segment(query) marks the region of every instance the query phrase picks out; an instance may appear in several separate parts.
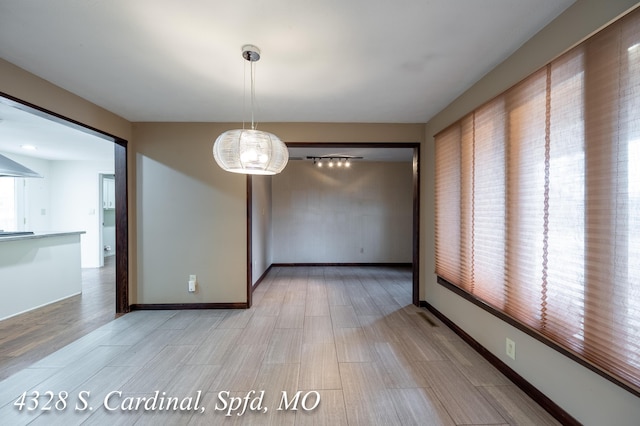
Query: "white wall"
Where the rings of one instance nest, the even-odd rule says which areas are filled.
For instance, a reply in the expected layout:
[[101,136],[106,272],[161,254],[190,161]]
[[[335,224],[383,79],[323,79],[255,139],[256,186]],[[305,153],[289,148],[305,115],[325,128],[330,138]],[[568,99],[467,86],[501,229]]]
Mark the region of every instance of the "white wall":
[[354,162],[349,169],[319,168],[306,161],[291,161],[282,173],[273,177],[273,263],[374,263],[378,262],[407,263],[412,262],[412,209],[413,203],[412,162]]
[[[433,136],[451,123],[521,80],[637,3],[629,0],[579,0],[500,65],[462,95],[429,122],[426,128],[426,141],[421,152],[423,164],[422,202],[426,208],[422,209],[423,240],[421,249],[424,259],[421,268],[421,297],[440,311],[486,348],[582,423],[586,425],[638,425],[640,417],[640,399],[552,349],[437,284],[434,269],[434,188],[433,184],[434,154]],[[505,353],[505,340],[507,336],[516,342],[517,352],[516,360],[509,359]]]
[[81,238],[81,267],[91,268],[101,266],[101,249],[100,239],[101,225],[99,211],[102,207],[99,201],[100,173],[114,174],[114,158],[97,161],[53,161],[13,154],[4,154],[8,157],[41,174],[44,178],[25,178],[25,215],[27,222],[24,226],[23,230],[38,232],[61,231],[85,231]]
[[253,263],[252,268],[252,285],[257,281],[272,263],[272,176],[264,176],[256,175],[252,177],[252,259]]
[[107,159],[100,161],[51,161],[51,185],[50,189],[51,199],[51,231],[85,231],[81,238],[81,264],[83,268],[101,267],[102,248],[100,242],[101,223],[99,211],[102,207],[99,199],[100,173],[113,173],[114,165],[113,159]]

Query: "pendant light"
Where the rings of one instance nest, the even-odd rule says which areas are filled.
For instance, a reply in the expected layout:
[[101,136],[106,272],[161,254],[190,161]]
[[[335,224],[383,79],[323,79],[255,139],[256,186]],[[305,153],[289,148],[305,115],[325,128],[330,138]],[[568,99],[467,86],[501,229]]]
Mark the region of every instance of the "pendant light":
[[257,130],[254,121],[254,102],[255,96],[254,79],[254,63],[260,59],[260,50],[254,45],[245,45],[242,49],[242,57],[251,64],[251,129],[237,129],[224,132],[216,139],[213,148],[214,159],[221,168],[230,172],[246,174],[273,175],[281,172],[287,164],[289,156],[287,146],[274,134]]

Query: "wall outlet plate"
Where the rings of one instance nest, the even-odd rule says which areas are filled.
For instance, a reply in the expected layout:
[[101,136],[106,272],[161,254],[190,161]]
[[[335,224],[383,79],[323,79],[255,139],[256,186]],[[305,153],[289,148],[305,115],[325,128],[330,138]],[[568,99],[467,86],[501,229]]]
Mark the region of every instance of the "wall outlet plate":
[[508,338],[506,338],[506,355],[515,360],[516,356],[516,352],[515,343],[514,341]]

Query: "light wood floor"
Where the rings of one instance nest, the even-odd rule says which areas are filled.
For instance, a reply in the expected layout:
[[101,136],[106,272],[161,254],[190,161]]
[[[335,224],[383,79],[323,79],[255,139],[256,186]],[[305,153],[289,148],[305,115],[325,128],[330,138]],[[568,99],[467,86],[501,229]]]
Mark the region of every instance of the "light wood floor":
[[[552,418],[428,312],[411,305],[411,271],[398,269],[335,267],[323,268],[287,267],[273,269],[254,293],[254,306],[247,310],[138,311],[122,316],[0,382],[0,424],[120,425],[139,424],[374,425],[534,425],[557,424]],[[200,390],[203,412],[181,411],[106,411],[103,402],[107,393],[121,391],[108,401],[116,406],[126,398],[153,397],[155,391],[178,398],[196,397]],[[227,416],[217,409],[230,396],[241,397],[252,391],[264,391],[262,406],[269,411]],[[320,394],[320,404],[312,411],[277,411],[283,390],[291,397],[301,389],[300,401],[309,390]],[[51,411],[18,411],[14,403],[23,392],[55,392]],[[59,391],[69,392],[66,409],[57,411],[54,406]],[[94,410],[73,410],[84,407],[79,398],[82,391]],[[307,407],[314,405],[313,394],[308,394]]]
[[105,261],[105,266],[101,268],[90,268],[82,269],[82,294],[46,306],[5,320],[0,321],[0,380],[4,379],[107,323],[115,319],[115,257],[107,257]]

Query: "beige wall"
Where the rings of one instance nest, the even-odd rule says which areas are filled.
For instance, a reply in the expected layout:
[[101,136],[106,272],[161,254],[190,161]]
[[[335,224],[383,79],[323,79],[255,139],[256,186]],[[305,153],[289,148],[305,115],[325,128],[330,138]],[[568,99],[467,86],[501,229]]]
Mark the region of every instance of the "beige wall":
[[[137,303],[238,303],[246,301],[246,176],[225,172],[216,165],[212,153],[212,144],[216,137],[229,126],[219,124],[177,123],[134,123],[134,137],[136,144],[136,207],[138,214],[137,250],[136,255],[138,268],[137,283]],[[195,293],[188,293],[187,284],[190,274],[196,274],[199,288]]]
[[[206,123],[132,123],[7,62],[0,59],[0,91],[9,95],[128,141],[129,265],[129,300],[130,304],[209,302],[246,302],[246,177],[222,172],[213,161],[211,149],[215,137],[224,130],[235,128],[238,124]],[[260,129],[274,132],[287,142],[345,142],[349,143],[388,142],[424,142],[424,124],[388,124],[262,123]],[[201,290],[194,295],[186,292],[189,274],[197,274]]]
[[272,263],[272,176],[264,176],[256,175],[252,177],[252,242],[252,285],[256,283],[266,271]]
[[0,58],[0,91],[22,100],[97,129],[126,140],[131,140],[131,123],[124,119],[94,104],[19,68]]
[[[212,155],[212,143],[220,133],[238,125],[225,123],[135,123],[133,137],[135,141],[137,233],[137,274],[136,303],[241,303],[246,301],[246,176],[223,172],[216,164]],[[260,126],[261,130],[272,131],[285,141],[338,142],[421,142],[424,135],[424,125],[339,124],[265,123]],[[200,288],[195,294],[186,292],[189,274],[197,274]],[[254,234],[254,239],[264,242],[268,236]],[[255,255],[268,256],[267,251],[259,252]]]
[[[510,57],[427,123],[425,143],[422,150],[423,170],[422,202],[424,207],[421,216],[423,265],[421,275],[421,300],[425,299],[522,376],[583,423],[589,425],[611,424],[622,425],[637,424],[640,414],[640,400],[636,397],[503,322],[437,284],[434,269],[434,188],[433,184],[434,154],[433,135],[475,108],[505,90],[571,47],[634,5],[636,1],[620,0],[579,0]],[[515,361],[505,356],[505,337],[509,337],[516,342],[517,356]]]
[[350,168],[319,168],[308,161],[291,161],[282,173],[273,177],[273,263],[408,263],[412,262],[413,200],[412,162],[376,162],[354,161]]
[[397,124],[375,123],[260,123],[259,129],[274,133],[287,143],[297,142],[328,143],[415,143],[423,142],[425,137],[424,124]]

